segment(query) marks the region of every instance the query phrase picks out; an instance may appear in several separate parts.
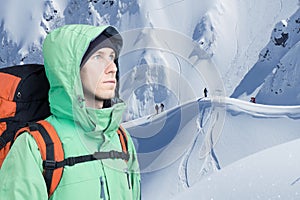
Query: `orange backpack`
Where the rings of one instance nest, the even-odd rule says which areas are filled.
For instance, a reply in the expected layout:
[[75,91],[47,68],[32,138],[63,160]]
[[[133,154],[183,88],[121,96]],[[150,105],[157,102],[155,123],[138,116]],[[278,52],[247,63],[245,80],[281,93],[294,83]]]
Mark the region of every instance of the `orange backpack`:
[[122,159],[127,162],[129,158],[126,133],[121,126],[117,131],[122,148],[122,152],[115,151],[103,152],[95,152],[94,154],[65,158],[62,144],[59,137],[54,128],[49,122],[42,120],[50,115],[50,111],[48,99],[49,84],[45,74],[44,65],[32,64],[26,65],[9,67],[0,69],[0,168],[14,141],[22,133],[27,132],[33,136],[39,148],[43,162],[44,169],[43,174],[47,186],[49,198],[53,194],[59,183],[63,172],[64,166],[71,166],[79,163],[102,159]]

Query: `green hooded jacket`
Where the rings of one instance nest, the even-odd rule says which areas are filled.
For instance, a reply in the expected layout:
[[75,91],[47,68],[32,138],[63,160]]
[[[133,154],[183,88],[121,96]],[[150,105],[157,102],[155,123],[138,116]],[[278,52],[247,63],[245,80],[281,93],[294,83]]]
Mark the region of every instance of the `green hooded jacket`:
[[[108,26],[102,26],[98,27],[87,25],[66,25],[50,33],[46,38],[43,45],[44,61],[47,76],[50,84],[49,99],[52,116],[45,119],[54,126],[62,142],[64,150],[65,158],[75,156],[91,154],[97,151],[122,150],[119,138],[116,132],[121,122],[122,114],[125,108],[124,103],[116,103],[112,107],[100,109],[86,108],[84,100],[83,91],[80,78],[80,64],[83,56],[91,41],[96,38],[99,34],[104,33],[112,35],[118,34],[115,28]],[[140,177],[138,164],[135,149],[129,134],[127,132],[128,142],[128,150],[130,157],[129,162],[119,159],[111,159],[91,161],[64,167],[63,176],[56,190],[50,198],[52,200],[83,200],[81,199],[94,200],[102,199],[109,200],[135,200],[140,199]],[[43,169],[41,155],[34,139],[27,132],[18,137],[11,149],[4,162],[0,171],[0,200],[44,200],[48,199],[48,195],[45,182],[42,173]]]

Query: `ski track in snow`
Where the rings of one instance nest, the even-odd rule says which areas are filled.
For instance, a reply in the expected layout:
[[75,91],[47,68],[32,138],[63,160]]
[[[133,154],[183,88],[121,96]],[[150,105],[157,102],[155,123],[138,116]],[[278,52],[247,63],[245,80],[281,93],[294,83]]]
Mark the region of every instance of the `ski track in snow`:
[[[277,118],[289,118],[293,120],[300,119],[300,106],[272,106],[253,103],[226,97],[214,97],[195,100],[182,105],[179,107],[164,111],[166,115],[155,115],[155,119],[158,120],[162,117],[167,115],[175,110],[181,109],[183,111],[198,103],[199,111],[195,125],[197,132],[191,139],[190,145],[183,155],[177,169],[178,181],[182,188],[190,188],[197,182],[201,180],[208,175],[217,171],[221,170],[222,166],[218,158],[218,152],[215,151],[214,146],[218,142],[220,135],[220,130],[222,125],[221,121],[225,113],[231,113],[233,116],[246,114],[255,118],[264,118],[268,119]],[[129,129],[135,126],[145,126],[150,125],[153,120],[153,116],[150,116],[140,119],[125,123],[124,126]],[[290,183],[293,185],[299,182],[300,178],[299,178]],[[197,142],[201,142],[202,145],[200,149]],[[195,160],[195,154],[201,155]],[[202,135],[204,140],[200,140]],[[195,161],[200,163],[195,165]],[[209,127],[204,130],[203,127]],[[226,162],[225,167],[229,164]],[[180,133],[184,135],[188,133]],[[177,134],[174,139],[176,141]],[[180,124],[184,127],[186,125]],[[244,156],[249,155],[245,153]]]

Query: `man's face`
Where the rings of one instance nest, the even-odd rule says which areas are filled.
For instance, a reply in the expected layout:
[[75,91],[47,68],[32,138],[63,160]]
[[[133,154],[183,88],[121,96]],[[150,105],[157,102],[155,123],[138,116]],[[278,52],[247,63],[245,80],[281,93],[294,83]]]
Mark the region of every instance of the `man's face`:
[[115,90],[117,82],[116,81],[116,76],[117,68],[114,62],[115,57],[115,53],[113,49],[109,48],[101,48],[92,55],[87,61],[82,68],[80,72],[84,93],[86,100],[91,101],[95,100],[97,101],[101,101],[113,98],[115,95]]

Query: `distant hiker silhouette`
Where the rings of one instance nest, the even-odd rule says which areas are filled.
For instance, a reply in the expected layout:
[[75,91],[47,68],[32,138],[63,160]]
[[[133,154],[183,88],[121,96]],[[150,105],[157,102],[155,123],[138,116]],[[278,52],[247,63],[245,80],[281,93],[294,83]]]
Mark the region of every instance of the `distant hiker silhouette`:
[[208,97],[207,96],[208,91],[207,88],[204,88],[204,97]]
[[162,103],[160,104],[161,112],[165,111],[164,110],[164,104]]
[[159,106],[156,104],[155,106],[156,114],[158,114],[159,110]]
[[251,97],[250,102],[255,103],[256,103],[256,98],[255,97]]

